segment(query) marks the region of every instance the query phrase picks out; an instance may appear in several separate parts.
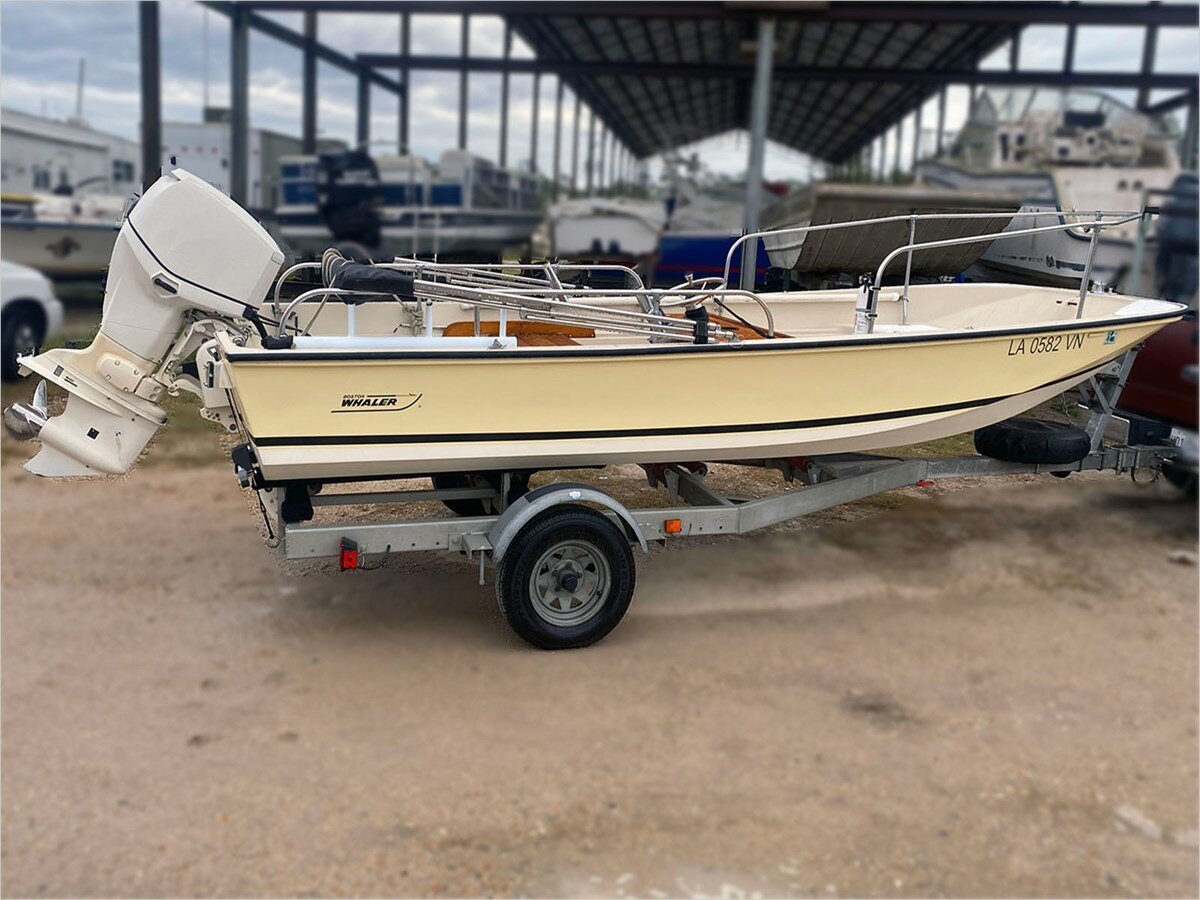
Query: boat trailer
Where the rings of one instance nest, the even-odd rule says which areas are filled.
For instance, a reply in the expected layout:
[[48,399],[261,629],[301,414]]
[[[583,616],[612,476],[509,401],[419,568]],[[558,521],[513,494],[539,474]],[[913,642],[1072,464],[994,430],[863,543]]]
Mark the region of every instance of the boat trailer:
[[[268,531],[286,560],[337,558],[342,570],[378,568],[393,553],[440,550],[461,554],[477,562],[481,586],[489,563],[497,568],[496,587],[501,610],[520,637],[545,650],[585,646],[602,638],[620,621],[632,598],[634,577],[633,546],[648,554],[649,543],[702,535],[741,535],[887,491],[955,478],[1047,473],[1061,478],[1083,471],[1156,472],[1178,454],[1178,443],[1160,423],[1132,421],[1119,415],[1115,407],[1136,353],[1134,349],[1080,388],[1081,406],[1092,411],[1084,430],[1091,448],[1080,460],[1058,463],[1014,462],[977,455],[936,458],[907,458],[855,452],[805,458],[742,460],[724,464],[778,469],[785,480],[784,490],[756,500],[733,497],[712,489],[704,464],[643,464],[649,485],[667,490],[668,506],[630,509],[595,484],[564,482],[547,484],[514,498],[513,483],[523,484],[523,473],[502,473],[469,486],[397,491],[309,492],[310,507],[402,505],[438,501],[452,505],[473,502],[488,514],[309,525],[286,512],[290,488],[269,485],[258,490]],[[1119,442],[1105,445],[1106,436],[1119,435]]]

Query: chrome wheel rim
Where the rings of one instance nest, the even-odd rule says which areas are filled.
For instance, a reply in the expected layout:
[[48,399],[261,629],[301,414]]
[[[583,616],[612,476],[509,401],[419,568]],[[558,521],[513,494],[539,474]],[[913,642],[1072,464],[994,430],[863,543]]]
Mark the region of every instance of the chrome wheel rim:
[[16,325],[13,334],[13,346],[14,356],[20,357],[36,353],[38,346],[38,334],[36,329],[31,323],[21,322]]
[[611,571],[606,558],[596,547],[584,541],[567,540],[554,544],[541,555],[533,567],[529,581],[529,590],[534,610],[542,620],[559,627],[572,627],[586,622],[598,613],[607,598],[611,583]]

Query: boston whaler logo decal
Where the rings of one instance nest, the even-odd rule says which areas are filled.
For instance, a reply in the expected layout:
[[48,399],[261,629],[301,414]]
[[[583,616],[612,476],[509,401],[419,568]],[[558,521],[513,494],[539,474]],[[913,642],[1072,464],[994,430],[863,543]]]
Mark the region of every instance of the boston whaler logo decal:
[[423,394],[397,394],[393,393],[377,394],[349,393],[342,396],[340,407],[330,411],[334,413],[363,412],[393,412],[404,411],[411,408],[421,400]]

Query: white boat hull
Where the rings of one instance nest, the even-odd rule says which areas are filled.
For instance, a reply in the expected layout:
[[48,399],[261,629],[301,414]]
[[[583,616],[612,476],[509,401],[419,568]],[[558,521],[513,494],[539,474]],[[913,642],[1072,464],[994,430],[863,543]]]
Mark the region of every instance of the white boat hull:
[[[1173,170],[1106,167],[1055,170],[1045,173],[969,172],[949,165],[927,162],[919,165],[917,177],[927,184],[964,190],[1011,189],[1025,197],[1020,213],[1046,211],[1046,215],[1014,217],[1005,232],[1067,223],[1060,210],[1135,209],[1142,207],[1142,187],[1168,187]],[[1084,231],[1066,230],[996,240],[980,258],[981,265],[1016,276],[1026,282],[1077,287],[1086,267],[1090,238]],[[1090,280],[1113,286],[1122,284],[1132,269],[1137,223],[1106,231],[1099,239]],[[1143,258],[1146,266],[1154,259],[1157,245],[1152,230],[1148,236]]]
[[[815,336],[737,344],[520,347],[500,350],[373,350],[360,342],[351,350],[324,343],[320,350],[275,352],[239,347],[222,338],[223,365],[237,411],[267,479],[277,481],[401,476],[464,470],[533,469],[621,463],[714,461],[872,450],[944,438],[1013,416],[1082,381],[1180,313],[1172,303],[1151,307],[1151,319],[1116,315],[1074,323],[1071,293],[1031,287],[1018,294],[1005,286],[914,286],[912,309],[953,311],[959,292],[982,290],[969,317],[954,331],[931,325],[888,324],[899,311],[891,303],[875,335]],[[777,328],[812,317],[815,322],[853,317],[853,292],[828,292],[848,295],[836,302],[793,300],[775,303]],[[988,325],[1022,307],[1060,318],[1012,328]],[[1129,299],[1091,294],[1089,304],[1116,312]]]
[[[1060,230],[1004,239],[994,242],[980,258],[981,263],[992,268],[1011,273],[1034,283],[1070,285],[1078,285],[1086,269],[1091,237],[1073,230]],[[1123,239],[1101,238],[1098,242],[1090,276],[1093,282],[1115,285],[1124,279],[1133,264],[1134,250],[1132,242]],[[1015,219],[1007,230],[1064,224],[1063,216],[1057,209],[1046,209],[1047,214]],[[1024,206],[1022,212],[1038,212],[1045,207]],[[1149,249],[1146,253],[1151,260],[1155,250]]]
[[555,204],[548,211],[553,253],[560,257],[574,259],[639,259],[653,254],[658,248],[659,240],[666,223],[666,215],[662,204],[645,201],[594,199],[574,199]]
[[[377,252],[378,258],[445,255],[490,257],[528,242],[539,221],[539,214],[531,212],[502,210],[469,212],[454,211],[443,214],[424,211],[415,217],[410,213],[390,213],[385,210],[381,231],[381,242]],[[308,221],[314,216],[281,212],[279,219],[279,232],[293,250],[319,253],[334,243],[333,235],[324,224]]]
[[5,259],[36,269],[51,278],[79,278],[99,275],[107,268],[117,233],[116,225],[108,224],[23,220],[4,222],[0,227],[0,245]]
[[539,470],[603,465],[794,458],[846,452],[861,452],[928,442],[974,430],[1019,414],[1059,394],[1096,373],[1094,368],[1071,378],[1003,400],[962,411],[929,414],[862,423],[723,435],[591,439],[556,439],[518,443],[502,441],[431,443],[387,447],[382,454],[378,445],[365,446],[255,447],[265,476],[274,481],[373,477],[467,471]]

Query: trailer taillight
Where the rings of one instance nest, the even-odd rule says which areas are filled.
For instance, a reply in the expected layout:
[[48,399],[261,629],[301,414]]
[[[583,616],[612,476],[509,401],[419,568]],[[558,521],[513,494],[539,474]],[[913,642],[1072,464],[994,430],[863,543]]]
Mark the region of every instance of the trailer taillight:
[[681,519],[676,518],[674,519],[665,519],[663,525],[663,529],[665,533],[674,535],[682,533],[682,523]]
[[342,571],[357,569],[359,565],[359,551],[357,543],[351,539],[344,537],[340,539],[339,552],[339,564]]

